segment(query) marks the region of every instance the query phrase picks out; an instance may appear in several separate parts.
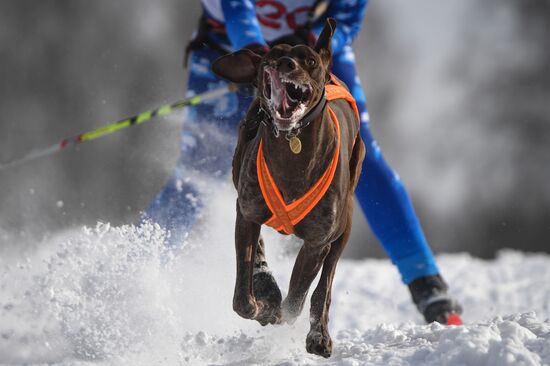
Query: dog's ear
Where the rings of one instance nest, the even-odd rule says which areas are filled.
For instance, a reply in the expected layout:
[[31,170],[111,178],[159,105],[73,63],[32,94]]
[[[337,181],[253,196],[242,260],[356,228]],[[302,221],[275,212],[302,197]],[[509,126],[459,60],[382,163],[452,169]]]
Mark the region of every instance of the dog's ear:
[[331,56],[331,43],[332,37],[336,28],[336,21],[332,18],[327,18],[325,25],[316,43],[314,49],[321,57],[327,66],[330,64]]
[[212,66],[213,72],[219,76],[235,83],[252,83],[256,80],[257,73],[262,57],[247,49],[243,49],[238,51],[221,57],[215,60]]

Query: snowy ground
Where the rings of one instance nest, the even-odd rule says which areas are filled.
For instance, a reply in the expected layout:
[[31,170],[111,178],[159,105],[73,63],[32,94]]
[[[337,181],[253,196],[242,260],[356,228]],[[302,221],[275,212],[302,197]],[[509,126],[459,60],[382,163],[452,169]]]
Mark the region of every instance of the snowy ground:
[[[76,229],[48,239],[32,248],[21,249],[6,237],[0,249],[0,364],[13,365],[371,365],[550,365],[550,256],[504,251],[494,261],[483,261],[464,254],[439,256],[440,264],[455,296],[461,300],[465,308],[465,326],[445,327],[437,324],[425,325],[411,304],[407,290],[400,282],[396,271],[387,260],[342,261],[336,274],[331,312],[331,333],[335,344],[333,355],[328,361],[305,353],[305,337],[308,329],[307,310],[293,326],[262,327],[254,322],[241,319],[231,311],[231,302],[234,274],[233,231],[233,195],[229,187],[219,193],[216,207],[206,216],[210,219],[186,242],[183,252],[174,257],[163,248],[163,231],[151,225],[140,227],[112,227],[103,223],[92,229]],[[265,230],[270,264],[281,286],[286,289],[297,242]]]

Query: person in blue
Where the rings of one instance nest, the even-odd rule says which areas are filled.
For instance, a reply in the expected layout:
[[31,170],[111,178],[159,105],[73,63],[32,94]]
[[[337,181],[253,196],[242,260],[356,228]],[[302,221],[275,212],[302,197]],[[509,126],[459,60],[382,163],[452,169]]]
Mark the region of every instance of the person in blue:
[[[404,186],[399,177],[388,165],[370,131],[367,104],[356,70],[352,42],[360,30],[368,0],[335,0],[331,1],[295,0],[202,0],[203,12],[198,30],[187,48],[190,53],[187,92],[189,96],[224,86],[226,82],[213,74],[210,67],[213,61],[222,55],[243,48],[248,48],[258,53],[267,52],[270,46],[278,43],[299,44],[313,44],[328,17],[336,19],[337,27],[332,40],[333,63],[332,72],[349,87],[357,103],[361,119],[361,134],[367,150],[356,192],[357,199],[375,235],[401,274],[402,280],[409,288],[413,301],[427,322],[437,321],[444,324],[451,323],[451,318],[462,312],[461,306],[447,294],[447,285],[444,281]],[[175,172],[146,210],[146,217],[163,225],[171,232],[171,244],[178,245],[200,215],[204,203],[205,189],[192,184],[197,178],[209,180],[227,176],[230,171],[232,154],[236,141],[237,126],[254,97],[250,92],[241,90],[235,93],[229,93],[215,101],[188,108],[181,136],[181,154]]]

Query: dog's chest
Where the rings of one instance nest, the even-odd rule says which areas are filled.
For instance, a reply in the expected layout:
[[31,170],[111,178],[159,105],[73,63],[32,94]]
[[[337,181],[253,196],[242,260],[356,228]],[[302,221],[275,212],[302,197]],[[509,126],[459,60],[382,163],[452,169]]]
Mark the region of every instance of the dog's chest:
[[[295,225],[295,234],[302,239],[313,242],[330,242],[340,230],[340,219],[343,215],[344,205],[340,204],[343,200],[343,191],[338,188],[342,186],[342,170],[338,169],[335,175],[334,181],[322,198],[308,214],[305,218]],[[267,205],[261,190],[258,177],[257,158],[259,142],[251,141],[243,158],[237,186],[238,194],[238,202],[241,212],[246,220],[262,224],[269,220],[273,215]],[[307,192],[315,183],[317,177],[313,179],[306,179],[301,171],[286,170],[284,174],[291,177],[287,179],[281,179],[281,177],[277,180],[278,186],[286,204],[290,205]],[[319,170],[322,174],[326,167],[322,165]],[[277,175],[276,170],[272,174]]]

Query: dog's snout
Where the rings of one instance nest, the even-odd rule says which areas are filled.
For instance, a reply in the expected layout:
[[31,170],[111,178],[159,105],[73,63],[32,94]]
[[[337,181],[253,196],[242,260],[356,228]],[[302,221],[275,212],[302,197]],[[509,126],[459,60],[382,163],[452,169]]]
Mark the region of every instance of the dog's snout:
[[296,61],[295,61],[291,58],[287,56],[285,56],[280,58],[277,62],[277,67],[279,72],[290,72],[296,69],[297,67]]

